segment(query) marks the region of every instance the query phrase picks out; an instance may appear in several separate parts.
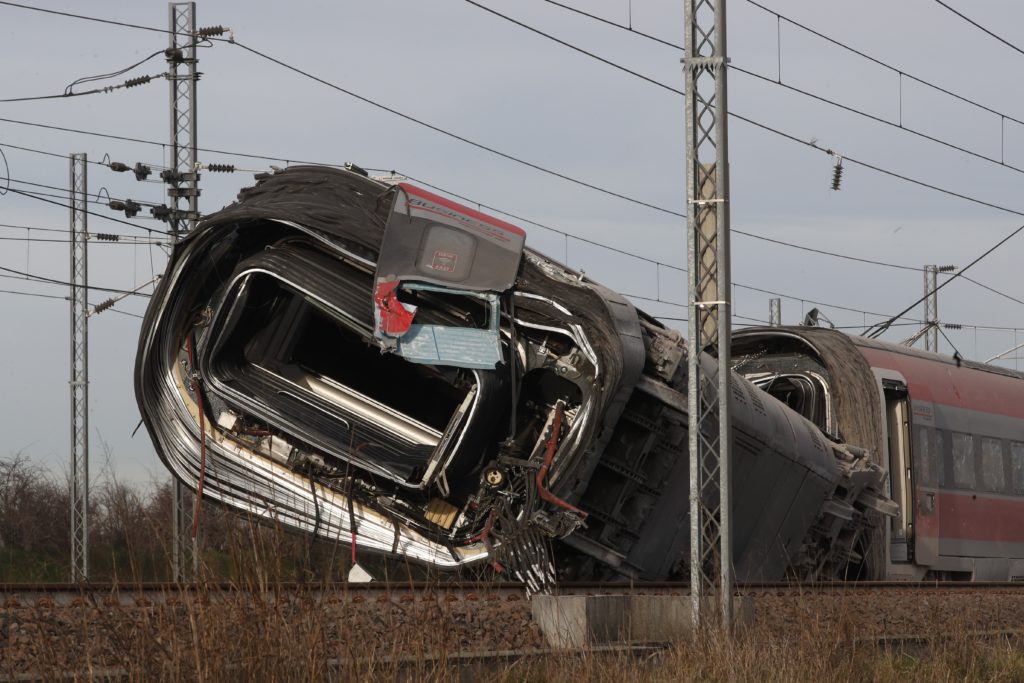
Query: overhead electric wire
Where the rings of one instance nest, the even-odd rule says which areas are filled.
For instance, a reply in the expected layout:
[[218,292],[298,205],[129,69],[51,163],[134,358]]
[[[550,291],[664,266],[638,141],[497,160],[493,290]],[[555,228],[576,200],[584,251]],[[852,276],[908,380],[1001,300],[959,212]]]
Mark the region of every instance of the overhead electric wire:
[[[843,154],[844,161],[923,187],[981,205],[1000,210],[1019,216],[1024,216],[1024,211],[1016,210],[950,190],[894,172]],[[632,75],[641,77],[647,83],[653,80],[631,70],[599,57],[583,49],[554,37],[498,12],[484,7],[472,0],[463,0],[471,5],[484,9],[497,16],[552,40],[575,51],[593,57],[606,64]],[[728,114],[732,117],[777,135],[832,156],[836,156],[832,150],[820,147],[816,142],[803,140],[766,124],[761,123],[730,111]],[[661,83],[654,82],[661,87],[683,95],[683,92]],[[738,234],[749,234],[742,231],[732,230]],[[1011,232],[1011,237],[1020,231]]]
[[[0,294],[15,295],[51,299],[55,300],[68,301],[70,297],[19,291],[14,290],[0,289]],[[104,310],[106,310],[123,315],[140,319],[144,319],[144,316],[119,309],[112,306]],[[88,305],[94,308],[94,305],[90,304]]]
[[166,29],[159,28],[95,17],[26,5],[5,0],[0,0],[0,5],[13,7],[45,13],[94,22],[148,31],[168,34],[173,32]]
[[[0,266],[0,270],[11,275],[4,275],[0,274],[0,277],[5,277],[49,284],[53,284],[65,286],[76,286],[69,282],[38,275],[6,267]],[[127,294],[148,298],[152,295],[145,293],[122,289],[88,285],[84,287],[89,290],[118,294]]]
[[[149,245],[160,245],[169,243],[160,240],[156,240],[149,236],[129,235],[118,233],[104,233],[88,231],[88,237],[97,239],[97,243],[111,243]],[[36,232],[56,233],[64,235],[69,235],[69,228],[60,229],[0,223],[0,228],[25,230],[29,233]],[[39,238],[0,238],[8,240],[16,240],[27,239],[34,242]]]
[[[144,227],[130,222],[112,217],[107,215],[85,210],[84,213],[110,221],[130,226],[136,229],[145,230],[149,232],[156,232],[165,235],[171,234],[167,231]],[[24,196],[47,203],[67,208],[67,204],[58,202],[44,197],[36,196],[36,194],[13,188],[9,188],[9,191]]]
[[[91,136],[128,142],[143,144],[165,148],[169,146],[167,143],[133,137],[54,125],[8,118],[0,117],[0,122],[27,126]],[[261,160],[274,161],[279,161],[286,164],[309,164],[343,168],[344,164],[305,160],[271,156],[201,147],[196,147],[197,151],[201,152]],[[99,162],[89,161],[96,164],[107,165]]]
[[[780,78],[774,79],[731,63],[729,69],[786,89],[876,122],[890,126],[951,149],[1006,168],[1019,173],[1024,173],[1024,169],[995,158],[903,125],[902,121],[895,122],[787,83]],[[951,92],[944,88],[905,73],[901,70],[785,17],[755,2],[747,0],[752,4],[804,30],[821,37],[862,57],[891,70],[902,77],[906,77],[1004,118],[1024,125],[1023,121]],[[514,19],[482,6],[472,0],[463,1],[486,10],[509,21],[587,55],[609,65],[662,87],[682,94],[680,91],[623,67],[536,29]],[[549,3],[597,21],[679,50],[685,49],[682,45],[670,42],[581,10],[569,7],[553,0],[544,0]]]
[[996,34],[992,31],[947,4],[941,0],[933,0],[938,4],[968,23],[972,25],[991,37],[1024,56],[1024,50],[1016,45]]
[[630,32],[655,42],[661,43],[666,46],[682,50],[682,46],[635,29],[633,27],[624,25],[574,7],[552,0],[543,0],[547,3],[569,11],[611,26],[620,29]]
[[[45,193],[33,193],[44,196],[48,196],[62,198],[67,198],[72,191],[68,188],[8,177],[0,177],[0,181],[6,181],[29,186],[52,190],[64,194],[54,195],[49,195]],[[108,200],[104,201],[97,195],[85,198],[88,203],[107,205],[109,201],[127,201],[127,199],[120,199],[113,197],[108,194]],[[160,205],[160,203],[132,199],[141,206],[151,207]]]
[[[62,159],[66,161],[70,158],[70,154],[63,154],[32,148],[16,145],[6,142],[0,142],[0,147],[4,147],[17,150],[30,152]],[[106,164],[93,160],[87,160],[90,164],[106,166]]]
[[[437,131],[486,150],[500,155],[510,159],[545,172],[561,177],[571,182],[575,182],[599,191],[605,192],[613,196],[619,197],[625,200],[644,205],[657,210],[676,215],[683,215],[676,212],[659,207],[612,192],[588,184],[557,173],[515,158],[510,155],[505,154],[443,130],[421,121],[405,115],[400,112],[384,107],[370,100],[361,97],[323,80],[309,74],[267,55],[241,44],[235,43],[241,47],[263,58],[276,63],[312,79],[339,90],[373,105],[383,108],[397,115],[417,123],[428,126]],[[1003,117],[1019,123],[1024,123],[1013,117],[1009,116],[945,89],[896,69],[854,49],[840,43],[818,32],[775,12],[752,0],[746,0],[750,3],[790,23],[838,45],[879,63],[897,72],[902,78],[904,76],[957,98]],[[0,0],[1,5],[42,12],[67,17],[124,27],[168,34],[173,32],[164,29],[106,19],[30,6],[12,2],[5,0]],[[1008,212],[1020,214],[1020,212],[954,192],[900,175],[860,161],[850,159],[844,156],[844,158],[854,163],[878,172],[884,173],[902,180],[920,185],[924,187],[949,194],[963,199]],[[993,32],[967,17],[940,0],[934,0],[939,4],[992,37],[1013,49],[1024,54],[1024,50],[997,35]],[[987,289],[991,289],[984,285],[961,275],[963,271],[972,266],[989,254],[1019,232],[1024,226],[1022,226],[980,256],[965,268],[949,279],[943,282],[940,288],[958,277],[971,281]],[[807,143],[794,137],[744,117],[729,113],[733,116],[753,125],[760,127],[766,130],[805,144]],[[223,151],[213,151],[213,153],[221,153],[230,155],[254,158],[285,161],[287,163],[291,163],[290,161],[282,158],[277,158],[241,153],[234,153]],[[73,130],[54,126],[49,126],[5,119],[7,122],[16,123],[24,123],[28,125],[37,125],[41,127],[65,130]],[[130,139],[123,136],[104,136],[107,137],[115,137],[120,139],[159,145],[164,148],[163,143],[154,143],[150,141],[135,139]],[[545,0],[550,3],[581,14],[587,15],[587,13],[581,11],[551,0]],[[628,30],[656,41],[669,44],[665,41],[638,31],[634,31],[631,27],[627,27]],[[667,86],[659,83],[639,74],[634,74],[645,80],[649,80],[662,87],[672,90],[675,90]],[[118,220],[107,216],[99,215],[99,217],[124,223],[137,227],[133,224]],[[616,25],[612,22],[592,15],[588,15],[605,23]],[[994,292],[1016,301],[1016,299],[995,290],[990,290]],[[780,241],[776,241],[782,244],[799,248],[804,248],[799,246]],[[470,3],[496,14],[493,10],[483,7],[474,2]],[[815,144],[808,145],[822,151],[831,152],[828,150],[823,150]],[[595,55],[591,55],[596,58],[607,63],[607,61]],[[836,256],[842,256],[840,255],[827,252],[821,252]],[[523,25],[531,30],[536,31],[536,29]],[[611,64],[617,68],[624,68],[617,65]],[[16,193],[29,195],[15,190]],[[819,251],[808,248],[807,251]],[[85,132],[83,131],[72,131],[75,132]],[[891,264],[880,264],[883,265],[893,265]],[[890,320],[889,325],[893,324]],[[755,235],[749,236],[760,237]]]
[[[685,218],[685,214],[651,204],[608,190],[604,189],[517,158],[495,149],[473,141],[371,100],[284,62],[253,48],[236,41],[228,41],[251,53],[317,82],[410,121],[429,128],[443,134],[471,145],[536,169],[604,193],[666,213]],[[470,0],[464,0],[471,4],[516,24],[593,58],[678,94],[683,92],[661,83],[598,56],[513,19]],[[899,179],[983,205],[1019,215],[1024,215],[1024,213],[942,188],[848,157],[844,155],[844,159],[848,160],[853,163]],[[735,233],[760,239],[795,248],[836,257],[876,264],[910,269],[912,267],[887,264],[867,259],[863,259],[806,247],[754,234],[736,230]],[[831,150],[824,149],[813,143],[808,142],[737,114],[730,112],[730,115],[746,122],[831,155]],[[121,136],[109,136],[121,139],[159,145],[163,147],[162,143]],[[238,154],[224,151],[212,151],[218,153],[241,156],[251,156],[256,158],[271,159],[271,157],[262,157],[255,155]],[[32,125],[41,125],[8,119],[0,119],[2,121]],[[772,12],[752,1],[748,1],[767,11]],[[59,127],[43,126],[65,130],[72,130]],[[615,23],[602,20],[611,25]]]
[[[1024,211],[1011,208],[983,200],[919,180],[851,157],[844,153],[842,157],[844,163],[848,162],[906,182],[980,205],[995,209],[1019,216],[1024,216]],[[731,117],[823,153],[830,156],[835,156],[835,151],[822,147],[815,142],[804,140],[793,135],[733,112],[728,112]]]
[[[843,259],[902,269],[921,269],[910,266],[890,263],[823,250],[740,230],[733,229],[734,233],[796,249]],[[39,127],[86,135],[164,147],[165,143],[98,132],[37,123],[0,117],[0,122]],[[307,161],[224,150],[205,148],[197,148],[198,150],[212,153],[288,163],[304,163],[337,167],[344,165],[312,161]],[[775,133],[806,145],[810,144],[793,136],[771,129]],[[751,120],[731,113],[731,115],[754,125],[762,125]],[[892,174],[908,182],[919,183],[914,179]],[[883,173],[891,173],[883,169],[873,166],[866,166]],[[995,208],[1013,212],[1013,210],[995,205],[985,204]],[[970,201],[981,201],[962,195],[955,195]],[[662,212],[678,215],[673,211],[658,207]],[[931,189],[943,192],[943,189],[924,184]],[[824,152],[829,152],[815,145],[810,145]],[[586,241],[583,237],[573,236],[574,238]],[[424,182],[409,176],[410,180]],[[628,254],[640,258],[646,258],[635,254]],[[855,164],[866,165],[855,160]],[[459,196],[454,193],[447,192],[453,196]]]
[[77,92],[67,92],[60,94],[6,98],[0,99],[0,103],[15,103],[20,102],[64,99],[96,94],[105,94],[120,90],[134,87],[148,83],[157,78],[166,77],[166,74],[150,75],[129,80],[121,84]]
[[543,31],[479,3],[474,0],[462,0],[466,3],[518,26],[564,46],[624,72],[658,87],[682,95],[682,91],[616,63]]
[[875,339],[884,332],[892,321],[898,318],[918,305],[947,285],[959,278],[963,277],[964,273],[1015,236],[1024,230],[1024,225],[1021,225],[973,260],[966,266],[960,269],[929,292],[892,318],[869,328],[864,331],[864,335]]
[[[650,263],[656,266],[680,272],[685,274],[688,269],[669,264],[644,256],[572,234],[559,229],[477,201],[471,198],[451,191],[426,181],[395,170],[389,170],[391,174],[399,175],[419,184],[477,206],[521,222],[539,227],[546,230],[623,255]],[[831,303],[813,300],[739,283],[734,283],[737,287],[816,305],[885,318],[891,314],[874,312]],[[655,302],[678,306],[685,306],[685,304],[659,298],[643,297],[639,295],[627,295]],[[918,325],[924,321],[908,318]],[[924,270],[903,266],[896,266],[912,270]],[[888,266],[892,264],[876,263],[876,265]],[[369,169],[375,171],[382,171],[385,169]]]
[[[111,244],[140,246],[157,245],[168,245],[171,243],[164,241],[146,241],[127,240],[123,241],[119,240],[107,240],[97,239],[90,234],[90,243],[95,244]],[[35,243],[51,243],[69,244],[74,241],[70,239],[41,238],[29,237],[14,237],[0,236],[0,241]]]
[[64,296],[52,295],[39,293],[27,292],[4,289],[0,289],[0,293],[14,295],[18,295],[32,297],[52,299],[66,301],[70,298]]
[[882,60],[850,46],[842,42],[804,24],[792,19],[753,0],[745,0],[750,4],[784,21],[849,52],[872,62],[897,74],[961,101],[972,105],[988,112],[1019,124],[1024,125],[1024,121],[1013,116],[997,110],[965,96],[909,73]]
[[589,189],[667,214],[679,217],[685,217],[684,213],[659,206],[576,178],[483,144],[435,125],[363,96],[287,63],[237,41],[230,42],[248,52],[300,75],[372,106],[456,140],[527,167]]
[[[844,154],[843,160],[911,183],[982,205],[1008,212],[1020,216],[1024,216],[1024,211],[1015,210],[949,190],[849,157]],[[730,116],[787,139],[817,150],[832,156],[836,154],[830,149],[824,148],[813,142],[801,139],[797,137],[730,111]],[[493,14],[557,42],[585,55],[594,57],[606,64],[632,75],[638,75],[636,72],[596,56],[589,52],[492,10],[488,10]],[[654,82],[660,87],[671,91],[683,96],[684,92],[659,82]],[[481,6],[472,0],[462,0],[479,8]],[[648,77],[640,76],[646,81],[652,81]],[[733,230],[739,234],[747,234],[742,232]]]
[[917,130],[908,126],[875,115],[781,81],[743,68],[734,64],[730,64],[729,69],[743,74],[789,90],[818,101],[857,115],[877,123],[883,124],[911,134],[928,141],[1011,170],[1015,172],[1024,174],[1024,168],[1019,167],[948,141]]
[[367,169],[376,172],[386,172],[404,177],[414,182],[477,206],[503,215],[526,224],[532,225],[573,239],[663,267],[670,269],[686,272],[684,268],[661,262],[655,259],[570,233],[565,231],[483,203],[433,184],[427,181],[396,170],[374,169]]
[[976,280],[966,276],[961,276],[961,278],[973,284],[1009,300],[1020,304],[1024,304],[1024,300],[1012,296],[982,283]]
[[[498,213],[514,220],[541,228],[566,237],[652,264],[658,267],[685,273],[685,268],[674,265],[573,234],[478,201],[394,169],[368,169],[377,172],[385,172],[401,176],[426,187],[430,188],[484,209]],[[738,287],[749,290],[821,306],[885,318],[892,317],[887,313],[880,313],[806,298],[739,283],[734,283]],[[811,251],[885,267],[922,272],[922,268],[857,258],[808,248]],[[1011,296],[964,275],[963,279],[991,292],[1024,305],[1024,301]],[[683,304],[657,298],[640,297],[654,302],[682,306]],[[900,319],[911,320],[916,324],[924,324],[923,320],[900,316]],[[772,242],[778,241],[770,238],[760,238]],[[743,233],[753,237],[761,237],[748,233]],[[783,242],[784,246],[794,246]]]

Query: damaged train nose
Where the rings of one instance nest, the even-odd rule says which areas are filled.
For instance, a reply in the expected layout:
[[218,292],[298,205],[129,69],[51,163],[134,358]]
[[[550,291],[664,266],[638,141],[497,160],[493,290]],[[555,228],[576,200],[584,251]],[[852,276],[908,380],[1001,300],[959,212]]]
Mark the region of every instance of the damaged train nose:
[[[179,244],[145,318],[136,365],[136,392],[142,415],[160,456],[177,478],[228,506],[320,536],[354,541],[361,547],[448,568],[486,560],[539,588],[558,577],[663,579],[686,574],[688,461],[686,449],[685,350],[678,334],[637,310],[623,297],[528,249],[521,229],[406,184],[388,186],[350,171],[306,166],[263,177]],[[813,424],[738,376],[734,378],[736,567],[739,580],[834,576],[863,554],[858,542],[888,504],[881,492],[882,474],[867,455],[828,441]]]

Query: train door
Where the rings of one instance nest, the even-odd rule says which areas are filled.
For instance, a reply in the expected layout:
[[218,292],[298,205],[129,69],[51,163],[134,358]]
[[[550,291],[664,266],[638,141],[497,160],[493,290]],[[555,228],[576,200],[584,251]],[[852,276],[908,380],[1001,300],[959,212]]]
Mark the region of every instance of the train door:
[[883,379],[887,430],[888,452],[889,492],[892,499],[898,506],[898,513],[889,520],[889,560],[893,563],[907,563],[913,561],[914,521],[912,466],[909,396],[905,382],[891,379]]

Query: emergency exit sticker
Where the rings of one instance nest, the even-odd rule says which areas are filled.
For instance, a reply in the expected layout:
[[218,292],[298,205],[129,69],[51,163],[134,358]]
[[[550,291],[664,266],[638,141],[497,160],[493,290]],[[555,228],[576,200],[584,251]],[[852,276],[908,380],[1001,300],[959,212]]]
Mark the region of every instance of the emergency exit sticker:
[[434,252],[431,268],[434,270],[450,273],[455,272],[458,259],[458,255],[454,252],[438,250]]

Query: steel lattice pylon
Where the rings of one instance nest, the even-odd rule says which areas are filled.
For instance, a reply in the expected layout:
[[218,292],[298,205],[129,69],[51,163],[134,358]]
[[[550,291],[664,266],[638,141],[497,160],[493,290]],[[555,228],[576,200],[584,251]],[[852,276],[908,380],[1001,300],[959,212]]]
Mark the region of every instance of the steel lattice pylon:
[[198,217],[198,174],[197,170],[196,93],[197,72],[195,3],[191,2],[169,3],[170,19],[170,42],[168,54],[171,111],[170,115],[171,137],[171,169],[174,175],[168,192],[170,200],[172,233],[177,237],[178,231],[194,230]]
[[71,542],[71,580],[76,581],[88,580],[88,485],[89,481],[88,368],[87,225],[87,155],[79,153],[70,155],[70,353],[70,397],[71,419],[70,442],[71,478],[70,504]]
[[[730,388],[730,348],[729,197],[727,139],[725,0],[685,0],[686,43],[684,57],[687,161],[687,243],[689,268],[688,295],[688,402],[689,414],[691,555],[690,560],[691,594],[694,625],[701,624],[707,595],[718,592],[723,626],[729,627],[732,620],[732,595],[730,463],[731,425],[729,412]],[[717,359],[702,363],[705,351]]]
[[924,287],[924,323],[928,328],[924,335],[925,345],[926,350],[937,352],[938,348],[939,320],[938,311],[937,276],[940,270],[938,265],[925,265],[923,269]]
[[[170,105],[171,173],[167,177],[172,241],[177,242],[182,232],[194,231],[198,217],[198,190],[196,111],[196,91],[197,75],[195,2],[171,2],[169,6],[169,43],[168,58],[170,90]],[[176,476],[173,483],[172,542],[172,559],[176,580],[185,582],[196,575],[198,567],[196,540],[191,534],[193,523],[193,496]]]

